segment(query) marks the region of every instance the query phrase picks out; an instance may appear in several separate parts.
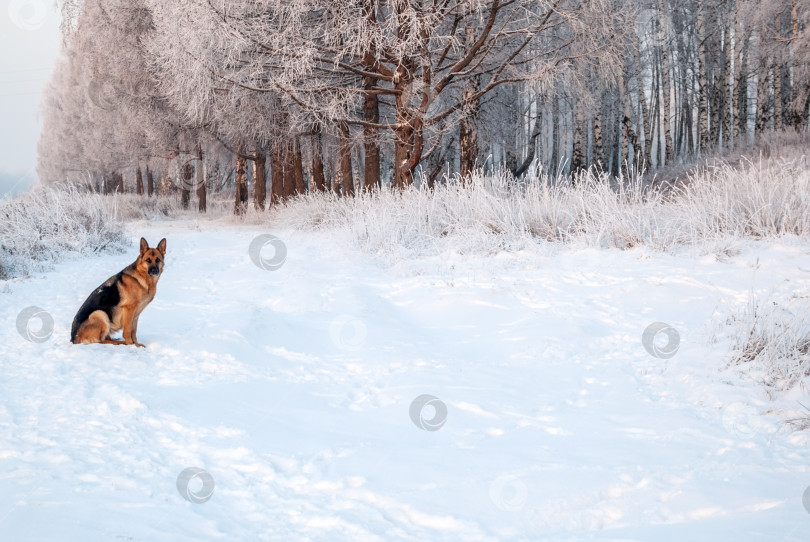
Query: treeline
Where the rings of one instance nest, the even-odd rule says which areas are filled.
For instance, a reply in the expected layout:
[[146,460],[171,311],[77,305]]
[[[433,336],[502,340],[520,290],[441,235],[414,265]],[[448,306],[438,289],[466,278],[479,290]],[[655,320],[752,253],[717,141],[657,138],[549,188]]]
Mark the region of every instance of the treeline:
[[80,179],[99,192],[131,191],[152,196],[179,190],[186,207],[194,191],[204,211],[207,192],[234,188],[236,214],[246,211],[250,185],[257,210],[308,190],[330,190],[346,196],[384,186],[404,188],[420,178],[431,184],[448,172],[466,176],[475,168],[505,167],[518,177],[537,167],[556,175],[594,166],[618,176],[631,168],[656,168],[712,149],[745,144],[766,130],[807,129],[810,112],[810,0],[767,1],[739,0],[490,0],[190,0],[67,0],[63,5],[64,48],[44,98],[44,130],[39,146],[39,177],[46,182]]

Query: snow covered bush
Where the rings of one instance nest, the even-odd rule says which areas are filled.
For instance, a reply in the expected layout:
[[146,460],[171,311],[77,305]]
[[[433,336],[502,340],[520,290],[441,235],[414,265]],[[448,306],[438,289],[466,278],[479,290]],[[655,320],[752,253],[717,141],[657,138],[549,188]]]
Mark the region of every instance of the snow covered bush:
[[810,302],[807,297],[795,296],[785,301],[776,301],[770,298],[762,299],[753,298],[744,309],[732,315],[728,322],[733,330],[731,365],[743,366],[755,378],[773,390],[785,391],[792,388],[810,375]]
[[69,186],[61,188],[51,188],[31,191],[13,199],[0,200],[0,279],[5,279],[46,268],[49,263],[60,260],[65,254],[122,250],[129,243],[123,231],[122,224],[114,218],[103,196],[87,193]]
[[176,192],[166,195],[147,197],[130,193],[120,194],[103,198],[103,206],[116,218],[123,221],[142,220],[156,220],[181,218],[219,217],[233,213],[233,203],[229,194],[226,201],[211,195],[208,196],[207,211],[205,215],[201,215],[197,209],[197,203],[193,198],[188,209],[183,209],[180,194]]
[[400,191],[383,190],[346,199],[318,192],[300,196],[279,207],[273,215],[283,225],[306,229],[344,229],[358,246],[369,252],[396,258],[433,254],[447,250],[485,254],[501,250],[519,250],[545,242],[620,249],[643,246],[664,252],[687,246],[724,257],[734,252],[735,241],[745,238],[779,237],[786,235],[807,236],[810,231],[810,175],[804,155],[750,161],[744,158],[735,163],[716,161],[702,165],[675,184],[642,181],[638,178],[614,180],[591,169],[572,178],[534,175],[525,180],[515,180],[506,171],[488,175],[479,172],[463,183],[455,176],[429,190],[426,186]]

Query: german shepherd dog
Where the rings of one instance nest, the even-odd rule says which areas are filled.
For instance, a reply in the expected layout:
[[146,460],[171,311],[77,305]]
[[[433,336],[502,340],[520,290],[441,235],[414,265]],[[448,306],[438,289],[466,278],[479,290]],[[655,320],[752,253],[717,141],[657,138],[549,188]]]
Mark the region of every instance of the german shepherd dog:
[[[93,343],[134,345],[144,347],[137,340],[138,319],[142,311],[154,298],[157,283],[163,270],[166,247],[166,238],[162,239],[155,249],[149,248],[146,239],[140,238],[140,254],[136,260],[117,274],[111,277],[91,293],[77,313],[73,321],[71,331],[71,342],[75,344],[89,344]],[[123,329],[123,340],[112,339],[110,334]]]

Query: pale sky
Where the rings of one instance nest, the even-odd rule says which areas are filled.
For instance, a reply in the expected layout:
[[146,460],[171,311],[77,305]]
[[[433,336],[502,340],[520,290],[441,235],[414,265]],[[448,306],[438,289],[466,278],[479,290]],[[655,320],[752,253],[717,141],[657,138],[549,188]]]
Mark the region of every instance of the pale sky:
[[60,15],[54,0],[0,0],[0,197],[7,193],[27,188],[35,181],[35,173],[37,144],[42,122],[40,111],[41,90],[47,82],[54,62],[58,54],[61,41],[59,30]]

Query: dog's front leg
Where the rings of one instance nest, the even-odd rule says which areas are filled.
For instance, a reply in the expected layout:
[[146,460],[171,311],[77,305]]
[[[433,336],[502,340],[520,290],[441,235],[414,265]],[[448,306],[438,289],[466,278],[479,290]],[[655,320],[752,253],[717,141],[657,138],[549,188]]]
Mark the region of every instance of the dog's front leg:
[[146,346],[138,342],[137,336],[137,332],[139,317],[140,313],[134,315],[132,325],[132,330],[131,335],[133,343],[137,346],[146,348],[144,347]]
[[124,342],[125,344],[130,345],[134,344],[137,346],[143,347],[143,345],[138,343],[135,339],[134,330],[135,319],[134,318],[134,310],[128,307],[122,307],[122,327]]

